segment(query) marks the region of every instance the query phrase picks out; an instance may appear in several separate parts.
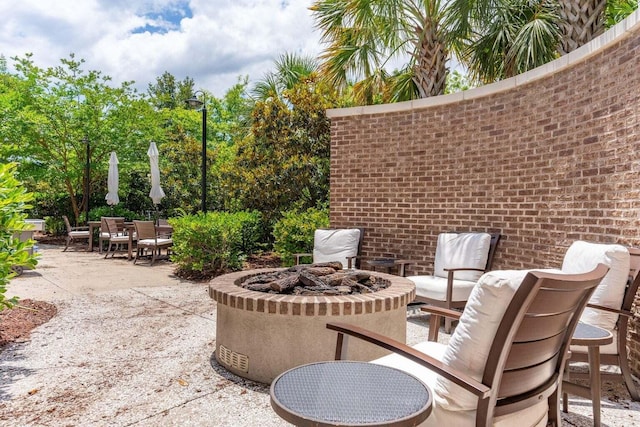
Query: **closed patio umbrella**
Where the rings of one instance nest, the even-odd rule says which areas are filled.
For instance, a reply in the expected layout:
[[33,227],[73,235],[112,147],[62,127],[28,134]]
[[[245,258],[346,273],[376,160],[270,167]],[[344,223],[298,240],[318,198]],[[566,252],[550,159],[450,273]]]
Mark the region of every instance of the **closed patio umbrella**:
[[155,142],[152,141],[149,148],[147,153],[149,157],[150,161],[151,175],[151,181],[152,185],[151,190],[149,194],[154,204],[159,204],[162,198],[166,196],[160,184],[160,175],[158,159],[159,157],[159,153],[157,148]]
[[113,206],[119,204],[118,187],[119,185],[118,160],[115,152],[111,152],[109,163],[108,178],[108,192],[105,197],[107,204]]

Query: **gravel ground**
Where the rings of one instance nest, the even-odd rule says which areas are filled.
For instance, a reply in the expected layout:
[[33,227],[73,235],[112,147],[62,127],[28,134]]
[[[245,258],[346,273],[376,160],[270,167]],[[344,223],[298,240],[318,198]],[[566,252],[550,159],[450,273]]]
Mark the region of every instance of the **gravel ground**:
[[[48,322],[34,330],[29,341],[10,345],[0,355],[0,426],[281,426],[288,425],[273,413],[269,401],[268,386],[241,379],[220,367],[214,359],[216,311],[215,303],[208,297],[206,284],[182,281],[171,275],[172,268],[167,262],[152,266],[136,265],[121,259],[103,260],[97,253],[71,252],[63,253],[57,247],[44,247],[41,265],[12,282],[8,294],[54,302],[59,313]],[[631,402],[624,387],[605,384],[602,415],[603,425],[625,427],[640,424],[640,403]],[[592,426],[590,402],[572,397],[570,401],[570,413],[564,416],[564,426]],[[408,324],[408,343],[414,343],[425,338],[428,317],[412,312]]]

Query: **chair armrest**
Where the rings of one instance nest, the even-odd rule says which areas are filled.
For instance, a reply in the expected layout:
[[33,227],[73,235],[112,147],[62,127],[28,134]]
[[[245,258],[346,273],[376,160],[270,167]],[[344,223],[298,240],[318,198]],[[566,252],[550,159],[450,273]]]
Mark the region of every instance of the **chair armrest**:
[[632,317],[632,313],[629,311],[619,309],[615,309],[610,307],[603,306],[595,304],[587,303],[587,307],[595,309],[612,313],[620,315],[627,317]]
[[398,275],[402,277],[406,277],[406,266],[411,264],[415,262],[410,260],[399,259],[394,262],[398,267]]
[[350,256],[346,257],[348,263],[347,268],[350,269],[355,268],[355,262],[357,259],[361,259],[361,257],[357,255],[353,256]]
[[443,270],[448,272],[465,271],[479,271],[484,272],[485,270],[486,269],[476,268],[467,268],[463,267],[461,268],[444,268]]
[[310,253],[293,253],[295,254],[291,254],[295,257],[296,262],[296,266],[300,264],[300,258],[305,257],[311,257],[314,255]]
[[398,341],[371,331],[355,326],[342,323],[327,323],[327,328],[338,332],[338,336],[336,348],[336,360],[341,360],[346,354],[346,348],[343,352],[344,335],[352,336],[381,347],[400,355],[433,371],[482,399],[489,397],[490,388],[462,372],[456,370],[436,359]]
[[443,307],[431,306],[424,306],[420,308],[421,311],[426,312],[430,314],[429,325],[429,330],[428,341],[438,342],[439,326],[441,322],[441,317],[445,317],[450,318],[458,321],[462,313],[459,311],[448,309]]

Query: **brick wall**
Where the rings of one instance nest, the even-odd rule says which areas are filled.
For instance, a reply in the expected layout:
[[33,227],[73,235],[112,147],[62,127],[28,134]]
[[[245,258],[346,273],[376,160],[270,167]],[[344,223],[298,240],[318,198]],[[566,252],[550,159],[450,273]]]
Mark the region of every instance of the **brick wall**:
[[[331,166],[331,225],[337,227],[364,226],[363,256],[378,257],[390,254],[417,261],[408,274],[431,272],[437,233],[448,230],[501,232],[502,236],[494,262],[493,269],[515,269],[560,266],[566,248],[575,240],[640,246],[640,26],[637,12],[633,18],[574,54],[513,79],[455,95],[398,104],[328,111],[332,121]],[[640,314],[632,324],[631,344],[635,374],[640,372]]]

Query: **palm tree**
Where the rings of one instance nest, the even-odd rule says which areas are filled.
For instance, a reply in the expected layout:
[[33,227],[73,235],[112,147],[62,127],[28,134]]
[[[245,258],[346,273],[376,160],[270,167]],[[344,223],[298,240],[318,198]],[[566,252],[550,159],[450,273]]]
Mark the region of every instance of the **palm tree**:
[[471,2],[458,0],[451,2],[447,10],[446,21],[452,48],[458,58],[467,68],[472,79],[479,82],[488,83],[513,76],[549,62],[558,56],[557,48],[561,37],[561,30],[558,24],[560,17],[557,12],[557,4],[551,1],[511,0],[483,1]]
[[452,0],[445,11],[447,31],[453,51],[467,67],[475,80],[486,83],[510,77],[536,67],[578,48],[603,32],[605,23],[605,4],[608,27],[618,22],[637,8],[638,0]]
[[[441,30],[442,10],[440,0],[318,0],[311,7],[318,27],[322,33],[322,40],[329,45],[322,55],[321,73],[335,87],[345,91],[354,80],[353,94],[360,102],[369,104],[379,100],[385,102],[444,94],[449,52]],[[406,62],[400,70],[390,73],[385,69],[395,61]]]
[[319,66],[317,60],[310,57],[287,53],[285,53],[278,58],[275,62],[275,71],[269,72],[259,81],[255,85],[251,92],[254,97],[259,100],[265,100],[271,97],[279,97],[284,90],[293,88],[295,84],[300,82],[318,70]]
[[599,35],[604,31],[604,13],[607,0],[559,0],[559,13],[561,18],[559,24],[562,31],[562,37],[558,49],[562,56],[580,47]]

